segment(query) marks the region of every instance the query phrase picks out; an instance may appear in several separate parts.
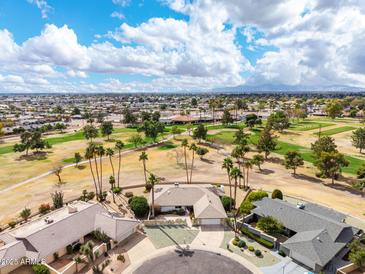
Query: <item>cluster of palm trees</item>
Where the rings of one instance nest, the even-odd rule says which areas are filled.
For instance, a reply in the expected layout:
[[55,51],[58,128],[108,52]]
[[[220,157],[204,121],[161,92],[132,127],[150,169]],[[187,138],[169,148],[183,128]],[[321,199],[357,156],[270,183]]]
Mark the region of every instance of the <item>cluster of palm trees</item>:
[[[191,184],[192,182],[192,177],[193,173],[194,165],[195,154],[198,148],[198,147],[195,143],[189,144],[187,139],[183,139],[181,145],[183,149],[184,157],[184,163],[186,174],[186,182]],[[187,153],[189,149],[192,153],[192,155],[190,167],[190,173],[189,175],[189,170],[187,158]]]
[[[91,142],[86,149],[84,157],[88,160],[90,169],[92,175],[95,191],[97,198],[101,201],[105,200],[106,193],[103,189],[103,156],[108,156],[112,170],[112,174],[109,178],[109,182],[111,187],[112,193],[116,183],[118,188],[120,187],[120,180],[121,158],[121,152],[124,147],[124,143],[121,141],[117,141],[114,149],[110,148],[105,149],[103,145],[97,145]],[[118,172],[117,181],[115,179],[115,170],[112,159],[115,153],[115,150],[118,151]],[[112,199],[114,200],[114,194]]]
[[[240,129],[235,136],[235,143],[237,144],[234,148],[231,153],[231,157],[225,158],[222,165],[222,169],[226,169],[229,185],[229,189],[231,201],[230,206],[232,209],[232,179],[234,182],[234,189],[233,200],[236,204],[237,192],[237,187],[248,189],[249,185],[249,170],[251,170],[253,166],[253,161],[245,158],[245,155],[251,150],[248,146],[248,140],[247,142],[248,135],[243,132],[243,129]],[[237,167],[235,166],[232,157],[236,160]]]

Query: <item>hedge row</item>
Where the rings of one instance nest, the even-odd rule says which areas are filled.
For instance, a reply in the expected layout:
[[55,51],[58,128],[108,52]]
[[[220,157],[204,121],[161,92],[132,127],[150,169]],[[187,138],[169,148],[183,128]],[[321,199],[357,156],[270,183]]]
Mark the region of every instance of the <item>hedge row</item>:
[[254,234],[247,229],[243,228],[242,231],[242,233],[264,246],[270,249],[272,249],[274,246],[275,245],[271,242]]

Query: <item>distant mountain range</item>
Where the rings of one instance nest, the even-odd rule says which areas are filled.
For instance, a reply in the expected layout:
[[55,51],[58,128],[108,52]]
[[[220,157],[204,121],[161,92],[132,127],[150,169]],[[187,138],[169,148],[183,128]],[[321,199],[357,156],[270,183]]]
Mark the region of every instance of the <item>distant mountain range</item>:
[[252,93],[261,93],[284,92],[317,92],[315,93],[322,92],[365,92],[365,87],[363,88],[341,85],[317,86],[293,85],[278,85],[267,84],[263,85],[256,85],[258,86],[245,85],[230,87],[216,88],[209,91],[216,92],[239,93],[239,92]]

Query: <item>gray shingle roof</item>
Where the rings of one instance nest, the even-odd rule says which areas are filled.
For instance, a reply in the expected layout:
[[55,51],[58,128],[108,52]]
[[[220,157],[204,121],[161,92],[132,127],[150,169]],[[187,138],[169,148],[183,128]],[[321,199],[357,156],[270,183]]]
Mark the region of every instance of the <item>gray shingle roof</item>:
[[304,209],[298,209],[295,205],[276,199],[265,198],[260,201],[254,202],[255,208],[251,211],[260,216],[272,216],[278,220],[287,228],[297,233],[282,244],[283,246],[296,253],[309,259],[319,265],[323,267],[352,239],[358,230],[342,222],[344,215],[328,209],[312,204]]

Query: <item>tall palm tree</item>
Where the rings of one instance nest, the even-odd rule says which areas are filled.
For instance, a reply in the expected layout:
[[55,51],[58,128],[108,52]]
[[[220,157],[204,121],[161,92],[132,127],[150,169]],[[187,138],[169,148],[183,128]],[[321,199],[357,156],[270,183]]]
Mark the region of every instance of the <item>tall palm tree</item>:
[[181,146],[183,147],[184,153],[185,169],[186,171],[187,183],[189,183],[188,165],[187,164],[187,150],[186,152],[188,145],[188,141],[187,139],[183,139],[182,142]]
[[92,176],[95,189],[95,193],[98,194],[98,189],[97,184],[94,173],[91,160],[94,158],[95,150],[95,145],[93,144],[89,144],[89,145],[86,149],[85,153],[84,158],[88,160],[90,169]]
[[106,150],[106,154],[109,158],[109,159],[111,166],[114,179],[115,177],[115,173],[114,166],[112,160],[113,155],[114,157],[114,150],[111,148],[107,148]]
[[105,154],[105,148],[101,145],[100,145],[96,148],[96,152],[99,157],[100,167],[100,192],[101,196],[103,192],[103,186],[102,169],[102,158]]
[[148,179],[148,183],[150,183],[152,187],[151,197],[152,197],[151,214],[151,215],[153,218],[155,214],[154,209],[154,189],[155,183],[156,185],[159,181],[159,178],[155,175],[151,173],[150,174]]
[[248,181],[249,175],[249,170],[252,169],[253,166],[252,161],[246,161],[244,165],[246,169],[246,185],[248,188],[249,184],[249,179]]
[[242,173],[240,169],[238,168],[240,167],[233,167],[230,171],[230,177],[234,179],[235,183],[234,188],[234,202],[236,206],[236,199],[237,195],[236,197],[237,192],[238,180],[240,178],[242,178]]
[[230,157],[226,157],[223,162],[222,167],[223,170],[224,168],[227,172],[227,175],[229,184],[230,206],[230,210],[232,207],[232,192],[231,181],[230,172],[233,167],[233,162],[231,158]]
[[190,185],[192,182],[192,178],[194,163],[194,159],[195,153],[197,149],[197,147],[195,143],[192,143],[189,148],[190,151],[191,149],[192,153],[192,160],[191,164],[190,177]]
[[143,165],[144,176],[145,178],[145,182],[147,185],[147,176],[146,171],[147,173],[146,164],[147,159],[148,161],[148,156],[146,152],[144,151],[140,154],[139,159],[139,161],[142,161]]
[[124,143],[122,141],[118,140],[116,143],[115,147],[118,151],[118,171],[117,186],[120,187],[120,177],[121,161],[121,152],[124,147]]
[[112,197],[113,195],[113,202],[115,203],[114,189],[115,183],[115,178],[114,176],[110,176],[109,179],[109,183],[111,187]]

